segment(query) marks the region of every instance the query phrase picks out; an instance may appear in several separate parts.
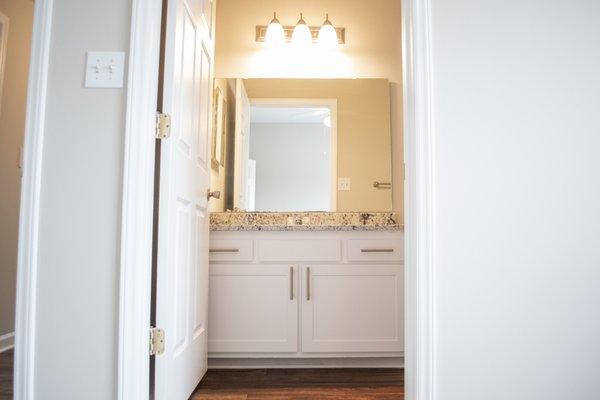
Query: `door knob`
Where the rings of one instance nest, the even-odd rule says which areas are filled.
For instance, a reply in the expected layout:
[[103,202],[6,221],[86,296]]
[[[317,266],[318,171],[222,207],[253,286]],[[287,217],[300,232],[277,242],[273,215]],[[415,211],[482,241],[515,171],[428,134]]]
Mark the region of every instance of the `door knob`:
[[207,199],[210,200],[211,198],[220,199],[221,192],[219,191],[210,191],[210,188],[207,192]]

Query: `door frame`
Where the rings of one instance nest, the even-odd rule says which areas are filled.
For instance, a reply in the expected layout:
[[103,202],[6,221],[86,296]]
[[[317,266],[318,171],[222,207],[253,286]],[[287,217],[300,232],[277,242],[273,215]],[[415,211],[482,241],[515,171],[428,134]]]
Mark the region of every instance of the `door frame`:
[[331,212],[337,212],[337,204],[338,158],[337,152],[338,138],[338,100],[335,98],[255,98],[249,97],[250,105],[268,106],[285,108],[292,107],[324,107],[329,109],[331,116],[330,139],[330,152],[331,156],[330,165],[330,175],[331,179],[330,188],[330,204]]
[[435,361],[435,297],[435,276],[434,272],[435,238],[434,226],[435,218],[435,168],[434,159],[435,145],[433,133],[434,123],[432,112],[433,103],[432,44],[431,5],[430,0],[402,0],[402,28],[404,120],[404,153],[406,166],[405,185],[405,302],[405,366],[406,398],[412,400],[433,400],[436,396],[434,383]]
[[149,334],[151,310],[152,261],[154,203],[155,134],[159,83],[159,73],[163,0],[133,0],[132,9],[129,58],[123,181],[120,270],[118,352],[118,386],[117,391],[119,400],[149,398],[150,373]]
[[36,327],[37,277],[40,200],[41,196],[42,168],[45,127],[45,111],[50,52],[52,24],[53,0],[37,0],[34,5],[33,27],[32,31],[25,128],[24,137],[18,244],[15,335],[14,372],[13,386],[15,399],[24,400],[34,400],[35,347]]
[[[154,164],[154,130],[158,77],[162,0],[132,0],[131,35],[127,92],[126,139],[124,160],[119,309],[118,399],[148,399],[149,358],[147,344],[150,317],[151,235]],[[404,0],[402,6],[403,42],[403,79],[406,176],[405,180],[406,228],[406,342],[405,346],[406,390],[407,400],[433,400],[435,396],[434,385],[435,358],[434,333],[434,221],[435,215],[434,158],[435,144],[433,139],[431,47],[431,6],[429,0]],[[20,217],[15,344],[14,390],[17,400],[34,400],[36,292],[39,216],[40,207],[46,92],[50,53],[53,0],[39,0],[35,2],[28,91]]]

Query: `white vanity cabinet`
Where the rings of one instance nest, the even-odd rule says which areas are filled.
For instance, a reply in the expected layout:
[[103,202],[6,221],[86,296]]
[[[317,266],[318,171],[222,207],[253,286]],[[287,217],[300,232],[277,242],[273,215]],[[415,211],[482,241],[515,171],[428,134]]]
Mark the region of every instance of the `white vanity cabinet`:
[[235,357],[285,357],[294,358],[313,357],[398,357],[403,355],[404,325],[404,294],[403,231],[220,231],[211,233],[210,260],[208,345],[210,357],[220,358]]

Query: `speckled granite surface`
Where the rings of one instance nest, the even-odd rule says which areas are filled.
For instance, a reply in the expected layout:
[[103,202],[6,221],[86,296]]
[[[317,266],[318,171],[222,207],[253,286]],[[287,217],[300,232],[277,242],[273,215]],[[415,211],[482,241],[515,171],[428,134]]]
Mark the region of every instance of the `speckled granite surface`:
[[390,212],[224,212],[224,213],[210,213],[210,230],[215,231],[323,231],[327,230],[336,231],[347,231],[402,230],[404,226],[397,223],[398,219],[396,213]]

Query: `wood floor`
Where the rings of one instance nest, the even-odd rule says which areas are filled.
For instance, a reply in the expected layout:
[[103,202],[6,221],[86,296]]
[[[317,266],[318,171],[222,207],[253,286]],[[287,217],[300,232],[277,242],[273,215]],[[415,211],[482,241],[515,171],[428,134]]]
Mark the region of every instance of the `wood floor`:
[[256,399],[283,400],[320,399],[327,400],[348,400],[352,399],[371,400],[404,400],[404,382],[403,371],[398,369],[261,369],[259,370],[210,370],[206,375],[192,396],[191,400],[219,399],[228,400],[252,400]]
[[0,400],[8,400],[13,398],[12,384],[13,380],[13,365],[14,351],[10,350],[0,354]]
[[[256,399],[277,400],[302,400],[306,399],[333,400],[404,400],[404,380],[403,371],[398,369],[259,369],[257,370],[210,370],[206,375],[192,396],[190,400],[252,400]],[[12,382],[13,350],[0,354],[0,400],[12,400]]]

